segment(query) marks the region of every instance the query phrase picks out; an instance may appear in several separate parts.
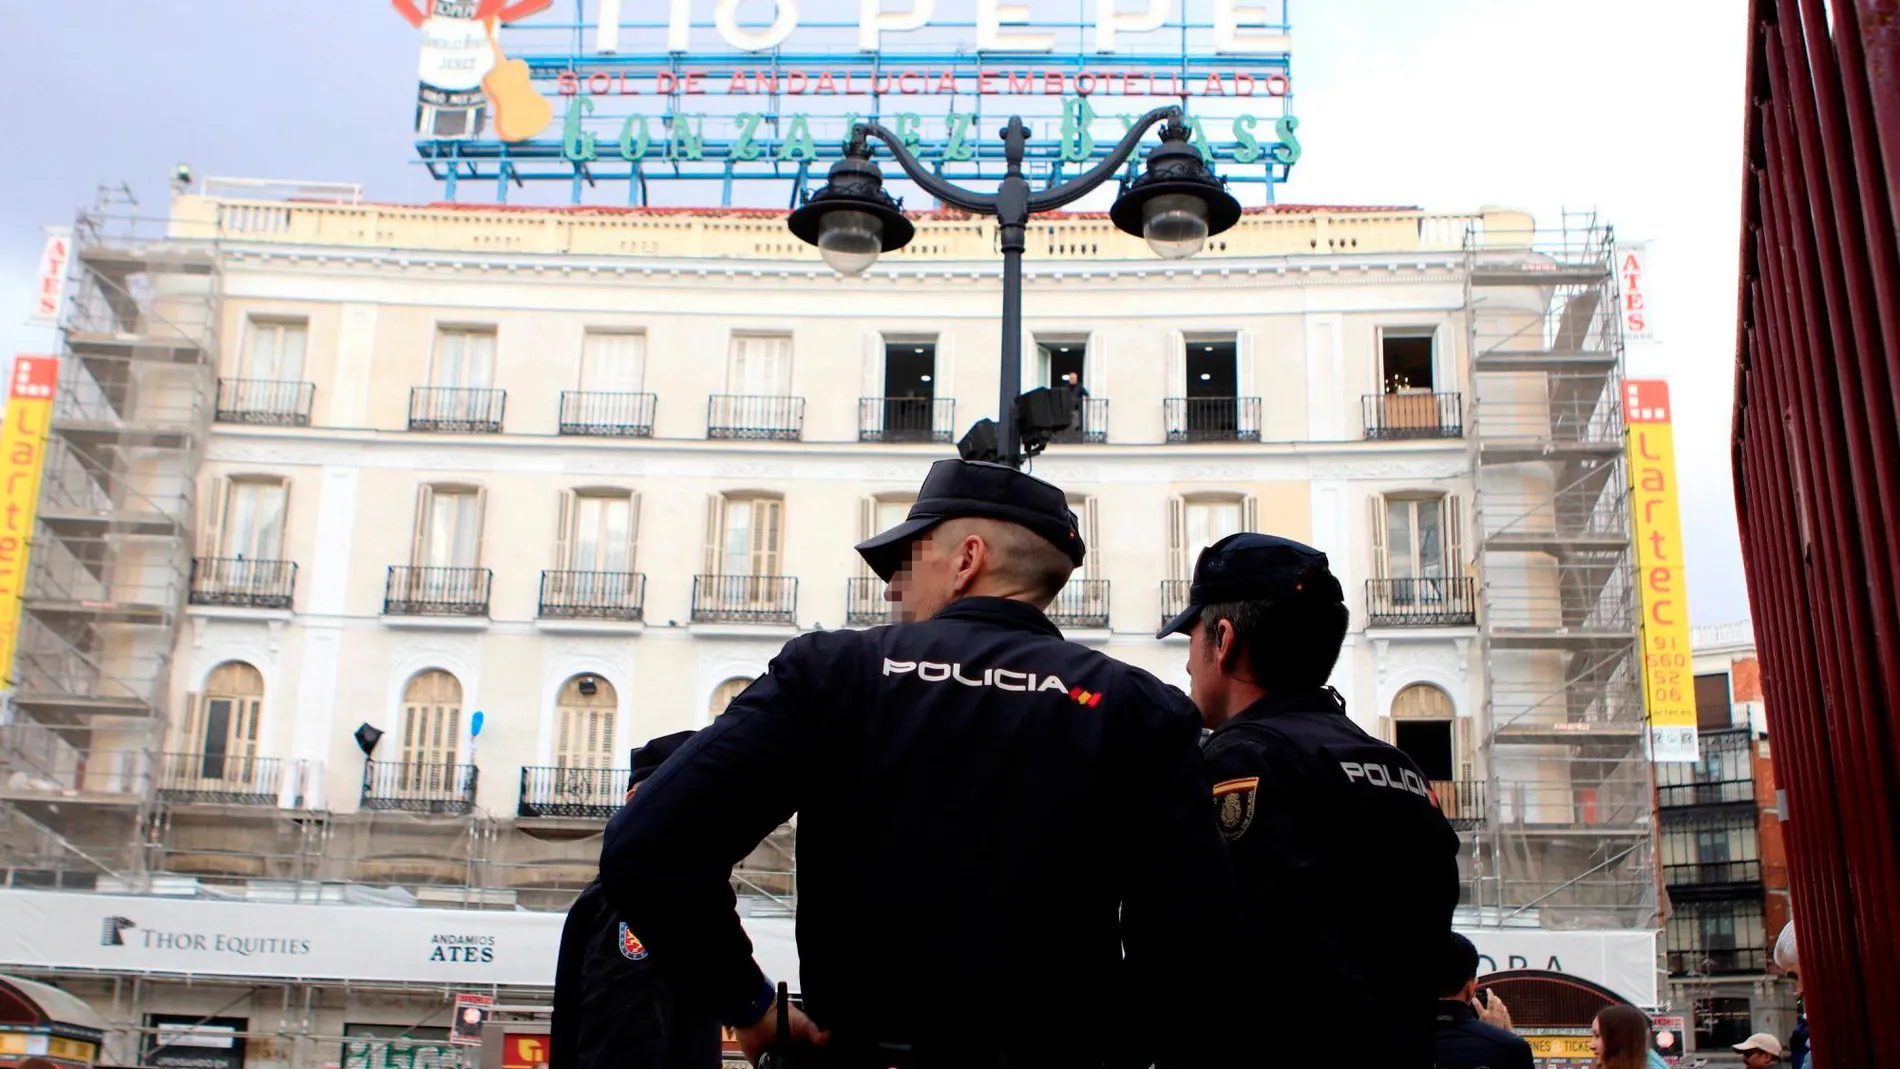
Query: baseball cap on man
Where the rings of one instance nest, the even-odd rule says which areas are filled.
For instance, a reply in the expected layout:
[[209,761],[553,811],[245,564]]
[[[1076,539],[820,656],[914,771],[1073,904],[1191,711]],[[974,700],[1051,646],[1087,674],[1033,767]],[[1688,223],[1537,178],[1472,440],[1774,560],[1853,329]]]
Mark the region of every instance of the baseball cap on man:
[[1074,513],[1068,507],[1066,495],[1055,485],[1000,464],[946,458],[933,464],[905,521],[859,544],[855,548],[878,576],[888,582],[903,564],[912,542],[943,522],[955,518],[980,517],[1011,522],[1028,529],[1065,552],[1078,567],[1083,562],[1086,550]]
[[1779,1059],[1784,1056],[1784,1050],[1779,1040],[1773,1035],[1766,1033],[1757,1033],[1750,1036],[1741,1043],[1734,1045],[1732,1049],[1738,1053],[1746,1054],[1751,1051],[1759,1051]]
[[1330,571],[1326,554],[1308,545],[1274,535],[1244,532],[1225,537],[1202,550],[1197,560],[1185,609],[1165,624],[1155,637],[1160,638],[1189,630],[1206,605],[1280,599],[1307,589],[1307,584],[1321,584],[1316,593],[1330,595],[1330,600],[1343,601],[1343,592]]
[[636,786],[655,772],[668,758],[685,744],[696,732],[688,730],[657,737],[643,746],[633,750],[631,756],[631,769],[627,789],[630,794]]

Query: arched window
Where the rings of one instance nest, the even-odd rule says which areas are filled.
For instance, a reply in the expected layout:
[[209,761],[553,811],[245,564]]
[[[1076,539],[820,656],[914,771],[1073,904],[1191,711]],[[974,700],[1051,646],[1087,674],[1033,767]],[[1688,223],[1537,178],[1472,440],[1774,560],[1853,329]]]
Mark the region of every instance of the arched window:
[[462,720],[462,687],[455,677],[443,670],[426,670],[412,677],[405,691],[400,760],[406,766],[418,769],[430,765],[448,765],[456,763]]
[[709,706],[709,718],[715,718],[722,714],[734,699],[755,681],[755,678],[736,677],[725,681],[714,690]]
[[557,710],[558,732],[556,743],[556,766],[566,769],[602,769],[614,767],[613,753],[617,696],[612,684],[597,675],[583,674],[569,679],[560,691]]
[[258,722],[264,683],[257,669],[247,663],[234,661],[219,665],[209,676],[203,693],[195,698],[187,712],[186,737],[196,760],[197,777],[212,780],[248,780],[258,744]]
[[1405,687],[1394,697],[1389,718],[1389,738],[1394,745],[1413,759],[1427,779],[1439,783],[1471,778],[1464,743],[1463,721],[1457,718],[1451,697],[1443,690],[1430,684],[1418,683]]

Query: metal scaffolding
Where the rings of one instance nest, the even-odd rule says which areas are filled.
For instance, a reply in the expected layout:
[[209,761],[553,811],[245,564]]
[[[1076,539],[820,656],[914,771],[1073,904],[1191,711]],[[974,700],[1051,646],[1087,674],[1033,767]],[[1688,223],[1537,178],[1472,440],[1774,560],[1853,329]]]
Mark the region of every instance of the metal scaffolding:
[[76,861],[97,872],[125,878],[144,870],[141,845],[155,799],[153,765],[162,737],[171,656],[187,594],[196,472],[211,420],[211,383],[218,352],[220,280],[215,241],[180,237],[166,220],[142,219],[128,188],[102,188],[93,209],[78,216],[73,237],[72,299],[64,314],[60,373],[26,585],[10,719],[0,740],[0,843],[13,867],[30,860],[64,872]]
[[1613,236],[1591,216],[1566,215],[1560,230],[1472,233],[1466,245],[1466,312],[1473,400],[1468,438],[1474,479],[1482,654],[1486,676],[1479,759],[1487,786],[1487,814],[1476,841],[1470,898],[1482,916],[1503,920],[1534,911],[1544,927],[1651,927],[1657,922],[1652,797],[1642,693],[1620,385],[1622,354]]

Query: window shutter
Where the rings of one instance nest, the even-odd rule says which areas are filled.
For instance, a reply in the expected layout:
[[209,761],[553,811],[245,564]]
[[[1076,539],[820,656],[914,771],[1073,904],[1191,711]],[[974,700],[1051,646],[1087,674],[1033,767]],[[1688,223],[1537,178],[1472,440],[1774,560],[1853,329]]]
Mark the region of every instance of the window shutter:
[[480,567],[485,558],[483,552],[485,532],[486,504],[486,486],[477,488],[475,495],[476,533],[474,542],[475,548],[473,560],[467,563],[471,567]]
[[1394,741],[1393,718],[1388,715],[1381,715],[1378,719],[1378,735],[1381,740],[1389,744]]
[[1185,502],[1179,497],[1170,498],[1170,529],[1169,540],[1170,562],[1170,577],[1174,579],[1188,578],[1193,563],[1185,560]]
[[427,546],[432,510],[434,487],[424,484],[418,487],[416,514],[414,523],[411,562],[413,567],[421,567],[427,565]]
[[221,476],[211,479],[206,487],[205,511],[199,539],[200,556],[217,557],[221,555],[222,526],[230,484],[229,479]]
[[1258,500],[1255,496],[1249,495],[1242,499],[1241,506],[1241,530],[1247,532],[1259,532]]
[[[955,369],[954,346],[954,335],[942,332],[936,339],[933,395],[940,399],[952,398],[954,394],[954,375]],[[954,431],[954,426],[933,426],[937,431]]]
[[[868,497],[860,500],[859,521],[860,542],[867,540],[876,534],[878,503],[876,497]],[[861,578],[868,578],[875,574],[862,556],[858,554],[858,573]]]
[[201,692],[188,692],[186,696],[186,708],[180,741],[181,748],[187,752],[197,754],[203,752],[203,741],[199,736],[199,722],[203,697]]
[[1371,534],[1372,552],[1372,578],[1382,580],[1388,576],[1388,560],[1386,530],[1385,503],[1383,496],[1375,494],[1368,498],[1369,512],[1369,529]]
[[1447,561],[1446,574],[1455,579],[1464,577],[1467,573],[1467,564],[1464,553],[1464,507],[1462,498],[1456,494],[1447,494],[1443,499]]
[[704,575],[715,576],[722,573],[721,546],[723,532],[725,499],[721,494],[708,494],[707,507],[705,560]]
[[750,504],[754,511],[753,541],[752,550],[753,574],[763,576],[778,576],[779,572],[782,535],[782,502],[776,499],[756,499]]
[[1083,385],[1092,397],[1103,396],[1106,379],[1106,365],[1108,348],[1106,331],[1095,331],[1088,336],[1084,356]]
[[1452,724],[1453,742],[1453,767],[1457,780],[1470,782],[1476,778],[1469,731],[1470,723],[1469,717],[1454,717]]
[[1098,564],[1101,548],[1099,544],[1098,499],[1091,496],[1085,499],[1085,511],[1081,518],[1087,552],[1085,578],[1094,578],[1099,572]]
[[[1248,331],[1240,331],[1236,337],[1236,373],[1237,395],[1240,399],[1255,397],[1255,373],[1253,335]],[[1261,430],[1262,415],[1259,407],[1241,401],[1237,406],[1237,427],[1240,432],[1258,434]]]
[[875,331],[866,335],[864,343],[861,396],[865,398],[881,398],[885,387],[884,380],[885,343],[882,335]]
[[569,570],[573,532],[574,519],[576,512],[576,494],[570,489],[564,489],[559,492],[557,515],[557,527],[553,571],[560,572]]
[[792,396],[793,350],[793,339],[788,336],[779,336],[770,340],[773,352],[774,388],[772,392],[774,396]]
[[629,504],[627,562],[626,567],[629,572],[638,572],[637,548],[639,541],[639,531],[641,508],[641,495],[636,491],[629,491]]
[[1166,343],[1168,347],[1166,365],[1167,380],[1164,384],[1164,397],[1185,397],[1187,392],[1186,345],[1184,333],[1178,331],[1168,331]]

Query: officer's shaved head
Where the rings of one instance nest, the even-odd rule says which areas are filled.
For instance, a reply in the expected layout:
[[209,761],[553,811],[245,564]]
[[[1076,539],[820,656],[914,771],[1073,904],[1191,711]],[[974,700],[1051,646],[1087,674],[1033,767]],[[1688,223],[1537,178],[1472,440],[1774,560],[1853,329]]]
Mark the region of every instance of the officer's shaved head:
[[942,522],[911,543],[905,564],[892,576],[889,598],[897,605],[897,616],[903,620],[925,620],[957,598],[972,595],[1011,598],[1045,609],[1065,585],[1076,566],[1068,554],[1043,537],[1018,524],[989,518],[961,517]]
[[1050,604],[1072,575],[1075,566],[1067,554],[1044,538],[1025,527],[1005,521],[985,518],[960,518],[946,521],[932,532],[931,537],[947,550],[971,536],[982,539],[994,557],[991,574],[998,580],[1021,589],[1024,598],[1041,608]]

